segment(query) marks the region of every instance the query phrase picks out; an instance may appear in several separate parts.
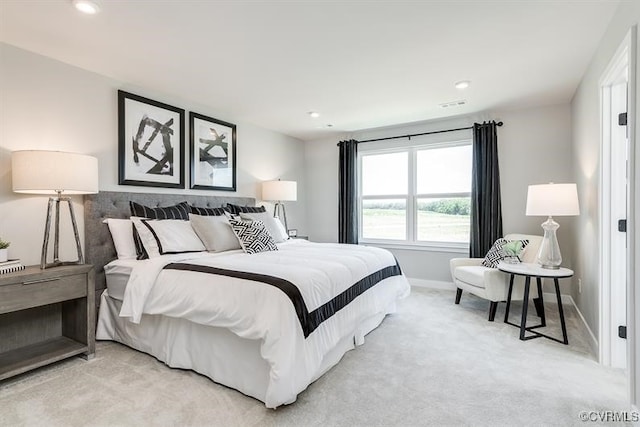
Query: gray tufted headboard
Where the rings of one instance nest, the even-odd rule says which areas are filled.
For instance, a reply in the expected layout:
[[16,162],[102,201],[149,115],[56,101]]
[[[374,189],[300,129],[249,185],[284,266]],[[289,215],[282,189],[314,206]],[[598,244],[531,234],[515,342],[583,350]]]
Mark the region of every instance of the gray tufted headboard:
[[105,218],[128,218],[130,214],[129,201],[134,201],[150,207],[167,206],[186,201],[193,205],[201,207],[219,207],[228,203],[255,206],[255,199],[247,197],[206,196],[187,194],[159,194],[116,192],[103,192],[96,194],[86,195],[84,199],[85,253],[86,263],[94,265],[95,273],[96,297],[99,297],[106,285],[103,266],[116,258],[115,248],[107,225],[102,222]]

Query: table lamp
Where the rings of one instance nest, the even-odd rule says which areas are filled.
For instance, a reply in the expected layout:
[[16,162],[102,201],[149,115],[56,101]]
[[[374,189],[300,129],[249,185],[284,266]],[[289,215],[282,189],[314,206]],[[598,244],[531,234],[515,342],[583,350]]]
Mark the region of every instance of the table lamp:
[[[12,152],[12,177],[13,191],[17,193],[36,194],[51,194],[56,196],[49,198],[43,245],[41,256],[41,269],[62,265],[77,264],[83,264],[84,260],[76,221],[72,203],[70,198],[64,196],[71,195],[90,194],[98,192],[98,163],[97,158],[80,154],[56,151],[30,150]],[[78,260],[69,262],[60,262],[59,255],[60,201],[68,204],[77,250]],[[53,263],[46,264],[52,216],[54,205],[55,209]]]
[[579,215],[579,207],[576,184],[572,183],[566,184],[558,184],[550,183],[539,185],[530,185],[528,188],[526,211],[526,216],[548,216],[548,219],[542,225],[544,232],[544,236],[537,256],[537,260],[541,267],[551,269],[558,269],[562,261],[560,250],[555,231],[559,228],[559,224],[553,220],[552,216],[574,216]]
[[275,201],[274,210],[274,217],[279,217],[279,211],[281,210],[285,228],[288,232],[288,227],[285,207],[283,201],[297,201],[297,181],[286,181],[278,180],[276,181],[267,181],[262,183],[262,199],[265,201]]

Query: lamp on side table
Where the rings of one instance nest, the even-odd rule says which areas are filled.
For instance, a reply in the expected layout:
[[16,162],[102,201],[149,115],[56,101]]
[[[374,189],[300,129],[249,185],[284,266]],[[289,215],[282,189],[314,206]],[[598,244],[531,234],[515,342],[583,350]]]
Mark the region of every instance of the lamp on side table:
[[526,216],[548,216],[548,219],[541,225],[544,230],[544,237],[538,253],[537,260],[542,268],[551,269],[558,269],[562,263],[562,259],[559,246],[556,235],[556,231],[559,227],[559,224],[553,220],[552,216],[574,216],[579,215],[579,208],[577,192],[577,187],[575,183],[565,184],[558,184],[551,183],[540,185],[530,185],[528,188],[526,211]]
[[[40,268],[44,269],[50,267],[69,264],[83,264],[84,260],[75,216],[71,199],[66,195],[77,195],[98,193],[98,160],[94,157],[80,154],[56,151],[30,150],[12,152],[12,171],[13,191],[17,193],[38,194],[51,194],[56,196],[49,198]],[[60,201],[68,204],[75,240],[78,260],[70,262],[60,262],[59,255]],[[53,263],[47,264],[47,256],[53,211],[55,208]]]
[[[288,232],[288,227],[285,207],[283,201],[297,201],[297,181],[286,181],[278,180],[276,181],[267,181],[262,183],[262,197],[264,201],[275,201],[274,212],[274,217],[278,217],[282,216],[285,228]],[[281,214],[279,213],[281,209]]]

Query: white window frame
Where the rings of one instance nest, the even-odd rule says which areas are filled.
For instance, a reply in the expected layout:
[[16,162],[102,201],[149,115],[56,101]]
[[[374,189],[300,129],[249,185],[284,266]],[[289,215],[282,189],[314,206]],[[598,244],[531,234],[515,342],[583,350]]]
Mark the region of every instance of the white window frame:
[[[368,149],[359,147],[358,158],[358,207],[359,227],[358,234],[360,243],[392,249],[427,250],[442,252],[469,253],[470,242],[417,241],[417,199],[432,198],[465,197],[470,197],[471,193],[464,193],[416,194],[417,186],[417,152],[427,149],[450,148],[472,144],[471,138],[453,141],[417,144],[408,146],[377,148]],[[408,153],[407,159],[408,163],[408,183],[407,194],[390,194],[370,196],[363,196],[362,191],[362,160],[364,156],[372,155],[402,153]],[[362,209],[363,200],[386,200],[388,199],[404,199],[406,203],[406,235],[404,240],[363,238],[363,222]]]

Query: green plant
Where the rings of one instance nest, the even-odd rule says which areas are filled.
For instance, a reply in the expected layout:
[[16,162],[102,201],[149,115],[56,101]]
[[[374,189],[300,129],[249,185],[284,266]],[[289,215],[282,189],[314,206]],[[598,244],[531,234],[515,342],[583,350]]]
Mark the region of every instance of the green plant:
[[2,238],[0,238],[0,249],[5,249],[9,247],[10,246],[10,242],[2,240]]
[[450,215],[469,215],[470,211],[470,198],[455,198],[453,199],[444,199],[431,202],[420,202],[418,205],[418,210],[428,211]]

